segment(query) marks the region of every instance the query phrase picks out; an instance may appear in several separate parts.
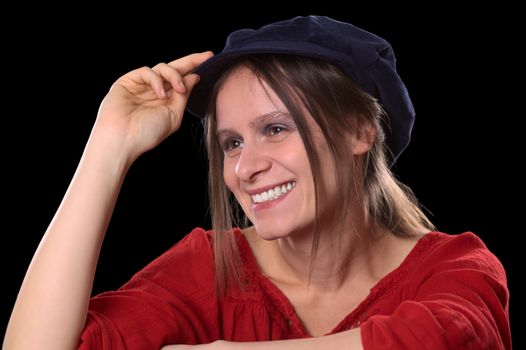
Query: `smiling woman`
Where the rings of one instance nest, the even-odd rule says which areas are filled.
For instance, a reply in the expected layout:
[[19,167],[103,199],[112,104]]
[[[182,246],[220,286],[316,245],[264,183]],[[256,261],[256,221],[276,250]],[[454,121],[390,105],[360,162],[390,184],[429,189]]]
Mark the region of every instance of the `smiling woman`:
[[[389,172],[382,149],[385,136],[381,128],[381,108],[375,99],[361,92],[345,74],[329,63],[311,58],[274,55],[259,55],[235,61],[219,83],[207,119],[208,147],[211,158],[210,182],[213,188],[232,192],[246,217],[253,225],[259,236],[270,239],[299,236],[312,237],[312,244],[307,240],[311,252],[310,265],[313,269],[321,236],[337,249],[344,247],[345,238],[369,231],[364,237],[379,237],[385,229],[398,236],[412,236],[434,229],[409,196],[404,193]],[[222,266],[220,261],[216,264],[217,276],[223,276],[223,271],[238,276],[237,264]],[[218,222],[215,231],[228,229],[227,217]],[[332,91],[338,91],[347,98],[338,100],[331,99]],[[354,184],[365,183],[365,171],[369,171],[368,186],[362,189]],[[225,249],[218,243],[215,256],[224,256]],[[282,186],[288,191],[298,188],[289,195],[280,196]],[[346,249],[339,249],[339,260],[348,255]],[[211,198],[223,198],[229,194],[212,193]],[[376,188],[382,188],[384,195],[375,197]],[[218,145],[223,145],[225,156],[217,152]],[[218,283],[220,292],[227,279]],[[214,217],[222,217],[220,208]],[[348,242],[349,246],[356,246],[356,242]],[[243,225],[240,219],[235,225]],[[270,87],[270,82],[279,82]],[[226,261],[237,261],[230,257]]]
[[[406,89],[396,71],[393,50],[385,40],[354,26],[325,17],[309,16],[273,23],[256,30],[239,30],[230,35],[224,50],[214,57],[210,52],[190,55],[166,64],[136,69],[118,79],[102,102],[97,120],[74,178],[31,263],[12,314],[4,346],[10,348],[156,349],[171,344],[192,344],[201,349],[437,349],[464,348],[511,349],[508,313],[508,292],[505,273],[499,261],[473,233],[454,235],[438,232],[419,207],[411,190],[396,180],[390,168],[408,144],[415,115]],[[212,230],[197,228],[118,289],[89,298],[100,247],[124,177],[133,162],[179,128],[185,108],[203,119],[209,160],[209,184]],[[171,345],[171,349],[192,348],[188,345]]]

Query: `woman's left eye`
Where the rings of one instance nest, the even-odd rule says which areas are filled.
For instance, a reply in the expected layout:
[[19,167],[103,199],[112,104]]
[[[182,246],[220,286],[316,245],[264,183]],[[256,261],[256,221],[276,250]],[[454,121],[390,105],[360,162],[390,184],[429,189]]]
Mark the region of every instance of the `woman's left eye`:
[[279,134],[286,130],[285,127],[278,125],[271,125],[267,127],[267,134],[271,136],[274,136]]

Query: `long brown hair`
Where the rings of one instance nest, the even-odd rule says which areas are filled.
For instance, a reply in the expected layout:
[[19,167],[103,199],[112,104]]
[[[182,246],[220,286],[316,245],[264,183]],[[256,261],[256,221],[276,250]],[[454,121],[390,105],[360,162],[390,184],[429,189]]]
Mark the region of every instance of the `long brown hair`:
[[[314,181],[315,203],[315,219],[311,257],[311,271],[314,263],[320,239],[320,160],[314,146],[315,142],[302,111],[306,110],[314,119],[320,128],[333,160],[337,191],[336,203],[340,203],[342,210],[336,211],[332,219],[334,223],[344,224],[350,203],[360,198],[367,221],[371,223],[371,235],[378,228],[386,229],[400,236],[410,236],[423,229],[433,230],[434,226],[419,207],[413,192],[394,177],[387,162],[384,129],[388,126],[388,122],[378,101],[358,88],[349,77],[336,66],[324,61],[305,57],[269,54],[242,57],[230,66],[216,84],[205,122],[205,138],[209,160],[209,190],[212,227],[215,231],[214,242],[216,279],[219,295],[223,296],[230,283],[243,284],[240,260],[234,235],[230,234],[234,227],[246,227],[247,219],[225,184],[223,178],[223,152],[216,136],[216,98],[221,85],[236,68],[245,67],[252,71],[259,80],[265,82],[278,96],[294,120],[306,150]],[[346,136],[350,132],[360,136],[369,124],[376,128],[376,136],[372,147],[364,156],[353,157],[346,143]]]

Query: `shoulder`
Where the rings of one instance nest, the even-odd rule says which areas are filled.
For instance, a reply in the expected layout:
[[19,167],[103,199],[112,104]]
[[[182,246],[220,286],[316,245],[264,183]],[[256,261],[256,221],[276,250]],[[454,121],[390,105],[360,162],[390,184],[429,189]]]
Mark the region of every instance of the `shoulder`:
[[419,245],[424,252],[422,255],[424,267],[439,266],[446,269],[465,269],[483,271],[498,279],[505,279],[505,271],[500,261],[487,247],[480,237],[472,232],[466,232],[459,234],[449,234],[441,232],[430,232],[420,239]]
[[161,255],[151,262],[142,270],[137,275],[148,278],[159,277],[167,274],[175,276],[208,275],[213,272],[213,248],[212,243],[213,232],[197,227],[187,234],[170,248]]
[[507,287],[505,273],[501,263],[478,236],[471,232],[453,235],[440,232],[429,232],[421,238],[406,260],[400,274],[403,278],[399,288],[394,287],[397,279],[387,280],[392,284],[383,284],[377,289],[380,300],[374,315],[361,325],[362,339],[365,347],[374,347],[378,344],[402,339],[406,348],[415,348],[422,344],[422,339],[426,339],[429,348],[496,349],[512,348],[509,327],[509,292]]
[[436,255],[440,255],[444,257],[457,258],[465,256],[467,257],[478,256],[494,256],[488,249],[483,241],[476,235],[472,232],[466,232],[459,234],[451,234],[435,231],[427,234],[421,238],[423,244],[427,246],[428,254],[432,257]]
[[187,234],[180,240],[171,247],[164,255],[171,256],[183,255],[187,255],[195,253],[203,253],[212,249],[212,243],[213,231],[208,231],[199,227],[197,227]]
[[[182,273],[191,273],[194,271],[199,273],[205,270],[213,270],[214,266],[214,236],[217,234],[212,230],[206,230],[200,227],[196,227],[156,259],[146,266],[144,271],[148,272],[161,270],[172,271],[179,271]],[[234,235],[236,242],[239,244],[240,239],[243,234],[241,230],[236,228],[231,234]]]

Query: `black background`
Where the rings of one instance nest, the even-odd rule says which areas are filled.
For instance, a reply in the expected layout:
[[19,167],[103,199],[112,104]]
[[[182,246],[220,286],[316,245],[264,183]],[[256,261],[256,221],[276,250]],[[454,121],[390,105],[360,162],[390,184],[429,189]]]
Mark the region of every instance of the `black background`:
[[[517,58],[511,9],[480,8],[462,11],[456,8],[375,8],[346,9],[330,6],[288,11],[251,3],[239,9],[239,15],[208,8],[203,3],[190,10],[146,5],[111,13],[103,9],[32,9],[31,15],[12,12],[15,25],[3,28],[2,163],[3,182],[2,239],[2,265],[5,272],[0,330],[4,329],[27,266],[71,179],[96,116],[99,104],[114,80],[131,69],[172,60],[188,53],[209,50],[220,52],[228,33],[235,29],[258,26],[297,15],[321,14],[352,23],[385,38],[393,45],[398,61],[398,70],[408,88],[417,112],[412,144],[400,158],[395,171],[403,182],[411,186],[439,229],[447,233],[475,232],[499,258],[507,270],[511,297],[511,329],[518,329],[520,302],[518,257],[513,253],[522,233],[522,186],[519,165],[523,160],[520,131],[516,124],[523,110],[514,96],[515,67],[520,65]],[[147,263],[167,249],[195,226],[207,226],[206,162],[201,150],[201,131],[197,118],[187,116],[180,131],[135,162],[125,181],[102,251],[93,293],[117,288]],[[520,348],[521,339],[514,337],[514,347]]]

